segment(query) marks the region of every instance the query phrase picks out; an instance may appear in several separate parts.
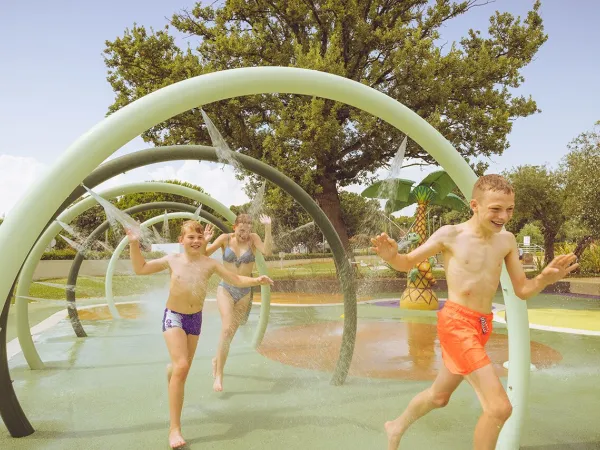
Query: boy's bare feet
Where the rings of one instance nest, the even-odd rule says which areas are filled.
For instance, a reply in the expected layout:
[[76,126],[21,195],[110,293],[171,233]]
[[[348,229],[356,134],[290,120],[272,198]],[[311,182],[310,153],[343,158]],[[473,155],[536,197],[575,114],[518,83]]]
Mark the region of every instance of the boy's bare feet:
[[223,391],[222,382],[222,376],[215,376],[215,380],[213,386],[213,390],[216,392],[221,392]]
[[396,421],[387,421],[384,426],[388,437],[388,445],[387,450],[397,450],[404,431],[400,428]]
[[174,449],[182,447],[186,445],[186,443],[183,437],[179,428],[175,428],[177,429],[172,429],[169,434],[169,443],[170,447]]

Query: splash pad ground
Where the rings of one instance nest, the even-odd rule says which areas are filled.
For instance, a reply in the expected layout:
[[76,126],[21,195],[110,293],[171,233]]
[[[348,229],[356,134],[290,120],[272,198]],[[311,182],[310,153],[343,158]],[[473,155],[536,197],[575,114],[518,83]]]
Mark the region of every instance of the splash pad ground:
[[[372,303],[360,303],[356,351],[347,383],[340,387],[331,386],[329,370],[340,339],[342,305],[308,306],[273,306],[268,331],[258,353],[250,347],[259,307],[255,305],[248,324],[240,329],[233,343],[226,371],[225,393],[213,393],[209,364],[217,344],[220,322],[215,302],[206,302],[202,335],[187,386],[183,418],[184,433],[191,449],[385,449],[383,422],[398,415],[415,393],[428,386],[439,359],[434,314],[408,315],[396,308],[382,307]],[[169,360],[159,327],[165,292],[129,299],[140,303],[122,304],[119,308],[125,320],[110,321],[105,307],[82,310],[80,315],[90,337],[76,338],[66,317],[38,335],[37,347],[48,368],[40,371],[29,370],[21,354],[16,354],[9,362],[15,389],[37,431],[31,437],[11,439],[6,431],[0,434],[0,449],[103,449],[108,448],[151,449],[167,448],[168,408],[164,367]],[[595,449],[600,447],[597,400],[600,391],[596,376],[600,371],[600,337],[531,330],[532,360],[541,367],[531,374],[531,399],[521,448],[530,450]],[[404,448],[463,449],[470,438],[481,407],[467,383],[461,384],[447,409],[433,412],[414,425],[403,441]],[[490,352],[500,375],[506,375],[501,364],[507,353],[505,324],[496,323]]]

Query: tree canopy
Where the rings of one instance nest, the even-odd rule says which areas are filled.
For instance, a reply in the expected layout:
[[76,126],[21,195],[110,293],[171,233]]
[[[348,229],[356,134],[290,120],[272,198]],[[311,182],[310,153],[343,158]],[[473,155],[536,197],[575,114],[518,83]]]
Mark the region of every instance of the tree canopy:
[[[293,66],[329,72],[363,83],[398,100],[437,128],[467,160],[501,154],[508,146],[507,136],[515,119],[538,112],[534,99],[513,94],[524,81],[521,71],[533,58],[546,39],[537,1],[523,20],[508,13],[497,12],[490,18],[486,35],[471,28],[461,40],[445,45],[439,32],[446,23],[478,6],[477,0],[454,2],[447,0],[311,0],[226,0],[223,4],[203,6],[200,2],[190,9],[174,14],[163,29],[156,31],[136,24],[119,38],[106,42],[105,57],[109,81],[115,93],[115,100],[109,109],[111,113],[157,89],[194,76],[226,69],[255,66]],[[203,105],[232,148],[259,158],[290,176],[314,197],[333,223],[343,242],[347,244],[347,231],[340,206],[339,187],[372,181],[372,173],[390,161],[404,136],[399,131],[371,115],[337,102],[308,96],[274,94],[249,96]],[[145,132],[142,137],[155,145],[204,144],[210,140],[197,108],[169,119]],[[435,162],[418,146],[409,141],[406,155],[426,164]],[[177,46],[176,38],[184,34],[187,48]]]
[[539,221],[544,240],[545,256],[545,263],[550,262],[554,257],[554,244],[558,233],[565,220],[563,212],[564,190],[559,175],[555,172],[543,166],[523,165],[505,173],[515,189],[515,211],[512,221],[506,226],[509,230],[515,232],[521,229],[529,221]]
[[[562,167],[565,178],[566,186],[565,210],[569,217],[574,218],[588,229],[596,239],[600,238],[600,191],[598,177],[600,173],[600,129],[595,129],[589,132],[582,133],[569,144],[569,153],[564,157]],[[600,121],[596,124],[600,128]]]

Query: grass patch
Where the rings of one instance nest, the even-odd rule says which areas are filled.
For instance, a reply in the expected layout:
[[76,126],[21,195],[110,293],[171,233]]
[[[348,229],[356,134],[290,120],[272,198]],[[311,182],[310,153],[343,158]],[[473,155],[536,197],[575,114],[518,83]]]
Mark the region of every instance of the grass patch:
[[[169,281],[169,274],[157,274],[148,276],[113,276],[113,295],[118,296],[141,294],[151,290],[167,286]],[[32,297],[48,299],[62,300],[66,299],[65,291],[67,278],[61,278],[59,279],[52,279],[42,280],[32,283],[28,295]],[[76,297],[80,298],[105,297],[104,277],[81,277],[77,280],[76,291]],[[60,285],[65,287],[54,286],[52,285]]]
[[[337,272],[333,260],[329,261],[309,263],[283,267],[271,267],[268,271],[269,276],[274,280],[289,279],[309,279],[324,280],[337,279]],[[121,275],[113,277],[113,295],[120,296],[142,294],[153,290],[167,287],[169,282],[169,273],[164,273],[146,276],[131,276]],[[65,300],[66,278],[40,280],[41,283],[35,282],[31,284],[28,295],[31,297],[58,300]],[[77,281],[76,290],[77,299],[100,297],[105,297],[104,277],[98,277],[80,276]],[[406,274],[390,269],[376,270],[369,266],[356,265],[360,276],[364,278],[403,278]],[[207,294],[215,294],[220,279],[214,275],[209,281],[207,288]],[[439,279],[444,279],[444,270],[434,270],[434,278]],[[255,269],[254,276],[259,275]]]

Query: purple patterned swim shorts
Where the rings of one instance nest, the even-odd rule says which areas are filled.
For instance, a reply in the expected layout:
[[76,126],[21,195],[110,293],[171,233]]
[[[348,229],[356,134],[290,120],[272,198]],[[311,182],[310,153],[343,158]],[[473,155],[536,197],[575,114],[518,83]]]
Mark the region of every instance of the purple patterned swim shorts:
[[173,311],[169,309],[165,309],[163,319],[162,328],[163,332],[171,328],[182,328],[187,335],[200,335],[202,320],[202,311],[192,314],[184,314]]

